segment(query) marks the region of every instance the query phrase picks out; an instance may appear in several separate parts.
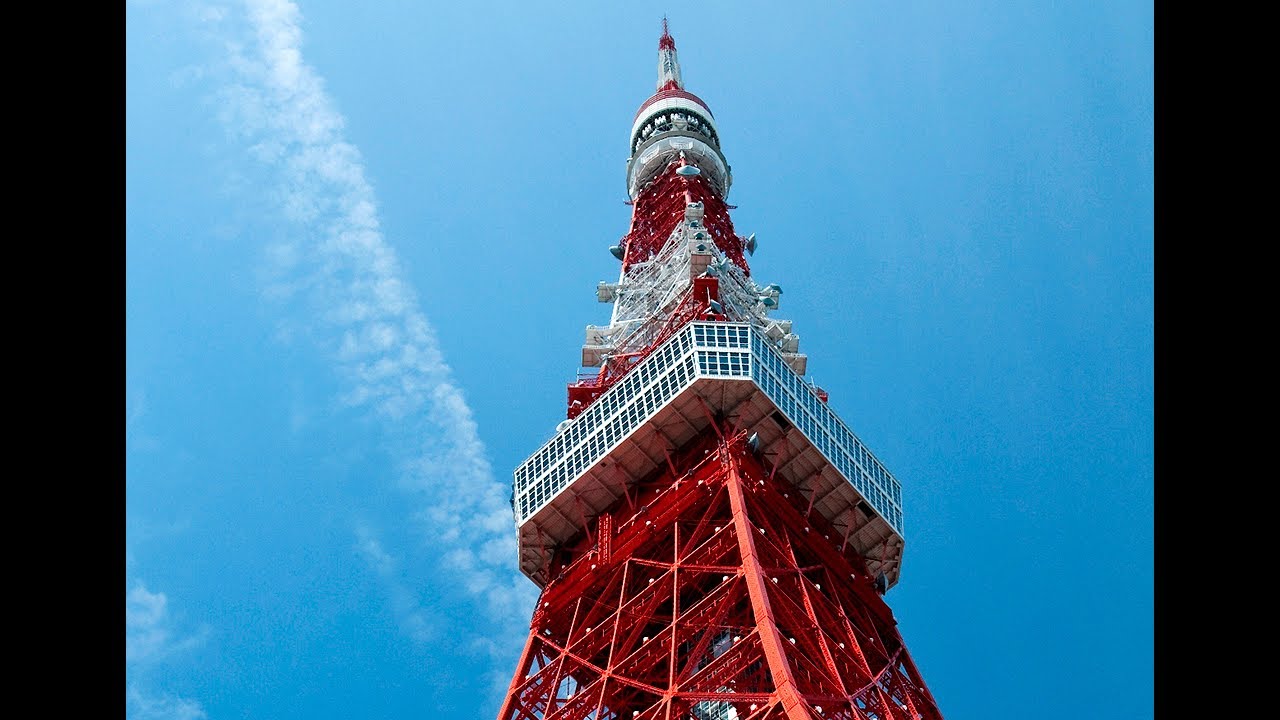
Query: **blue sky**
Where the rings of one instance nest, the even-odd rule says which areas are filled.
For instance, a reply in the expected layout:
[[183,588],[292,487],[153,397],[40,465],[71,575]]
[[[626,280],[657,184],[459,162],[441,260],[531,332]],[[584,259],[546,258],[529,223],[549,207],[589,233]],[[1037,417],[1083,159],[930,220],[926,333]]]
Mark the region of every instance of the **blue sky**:
[[1033,2],[789,4],[710,2],[641,7],[633,3],[201,2],[154,0],[126,4],[126,702],[130,718],[492,718],[521,648],[535,588],[516,571],[508,496],[511,470],[550,435],[562,415],[585,324],[608,320],[593,287],[618,273],[608,249],[628,228],[624,173],[631,116],[653,89],[661,15],[669,16],[687,87],[711,104],[734,179],[735,228],[759,237],[752,276],[780,284],[813,376],[838,412],[902,482],[907,544],[901,583],[887,595],[912,653],[947,718],[1150,718],[1153,714],[1153,18],[1150,4]]

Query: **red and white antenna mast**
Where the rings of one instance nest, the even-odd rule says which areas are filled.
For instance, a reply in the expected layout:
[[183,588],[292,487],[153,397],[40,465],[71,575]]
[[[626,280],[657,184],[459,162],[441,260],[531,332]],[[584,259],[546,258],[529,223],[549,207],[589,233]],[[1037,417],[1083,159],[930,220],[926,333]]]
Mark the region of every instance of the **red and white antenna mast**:
[[659,40],[658,80],[656,89],[660,92],[664,90],[683,88],[674,39],[670,35],[666,18],[663,17],[663,33]]
[[883,595],[899,580],[904,549],[901,484],[827,404],[826,394],[804,378],[806,362],[789,322],[773,318],[782,289],[754,282],[745,257],[755,252],[755,238],[736,235],[725,202],[732,178],[709,105],[683,88],[675,45],[663,18],[656,93],[643,102],[632,123],[626,181],[633,208],[629,230],[611,251],[621,264],[618,282],[597,285],[598,300],[614,304],[608,326],[588,325],[581,365],[599,370],[568,386],[568,420],[514,472],[513,504],[521,570],[542,589],[522,654],[498,720],[941,720],[941,714],[904,644]]

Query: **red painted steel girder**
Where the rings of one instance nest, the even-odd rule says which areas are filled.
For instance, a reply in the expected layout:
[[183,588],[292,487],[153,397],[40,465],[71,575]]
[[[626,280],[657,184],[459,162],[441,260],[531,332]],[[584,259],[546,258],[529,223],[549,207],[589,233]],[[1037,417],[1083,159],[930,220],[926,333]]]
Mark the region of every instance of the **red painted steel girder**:
[[524,651],[498,720],[559,720],[649,718],[711,720],[731,706],[739,718],[937,720],[942,717],[904,645],[890,610],[876,592],[860,557],[840,550],[838,536],[820,515],[805,516],[805,502],[796,489],[774,481],[765,463],[748,448],[740,432],[724,440],[716,429],[687,450],[631,502],[601,516],[541,595]]
[[639,193],[634,205],[630,230],[623,238],[621,244],[625,252],[623,264],[624,271],[632,264],[646,260],[660,251],[677,224],[683,220],[687,203],[693,201],[702,201],[704,208],[703,224],[717,247],[749,277],[750,269],[744,256],[743,240],[735,233],[728,211],[729,207],[702,175],[683,176],[676,173],[680,161],[673,161]]

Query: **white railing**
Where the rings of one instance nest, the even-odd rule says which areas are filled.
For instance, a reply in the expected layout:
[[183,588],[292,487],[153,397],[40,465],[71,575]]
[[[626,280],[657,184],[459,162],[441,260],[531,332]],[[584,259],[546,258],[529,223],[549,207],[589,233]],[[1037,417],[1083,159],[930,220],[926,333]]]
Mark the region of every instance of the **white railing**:
[[670,338],[515,469],[513,507],[518,526],[525,522],[687,387],[700,379],[751,379],[765,395],[900,536],[902,530],[901,485],[803,378],[792,371],[767,336],[749,324],[694,322]]

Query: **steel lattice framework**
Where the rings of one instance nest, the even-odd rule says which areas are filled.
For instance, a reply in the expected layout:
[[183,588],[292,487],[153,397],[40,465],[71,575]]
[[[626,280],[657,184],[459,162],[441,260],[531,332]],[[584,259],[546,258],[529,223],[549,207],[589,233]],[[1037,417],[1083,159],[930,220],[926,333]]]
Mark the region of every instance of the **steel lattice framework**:
[[600,369],[568,386],[568,418],[554,436],[516,470],[512,503],[519,535],[521,569],[542,588],[528,638],[498,720],[753,720],[764,719],[934,720],[942,718],[881,596],[898,580],[903,550],[900,485],[827,405],[827,394],[803,378],[806,364],[790,322],[772,319],[782,288],[755,284],[746,260],[756,239],[735,234],[725,200],[731,180],[709,107],[683,88],[675,46],[663,20],[657,93],[643,104],[634,121],[628,179],[633,208],[631,227],[613,253],[623,264],[618,283],[599,283],[598,298],[615,304],[609,326],[588,326],[582,365]]
[[838,549],[834,527],[802,504],[749,447],[745,433],[726,429],[685,450],[676,469],[649,482],[635,502],[596,519],[596,542],[543,591],[509,696],[498,717],[505,719],[662,718],[876,718],[887,720],[941,717],[864,565]]

